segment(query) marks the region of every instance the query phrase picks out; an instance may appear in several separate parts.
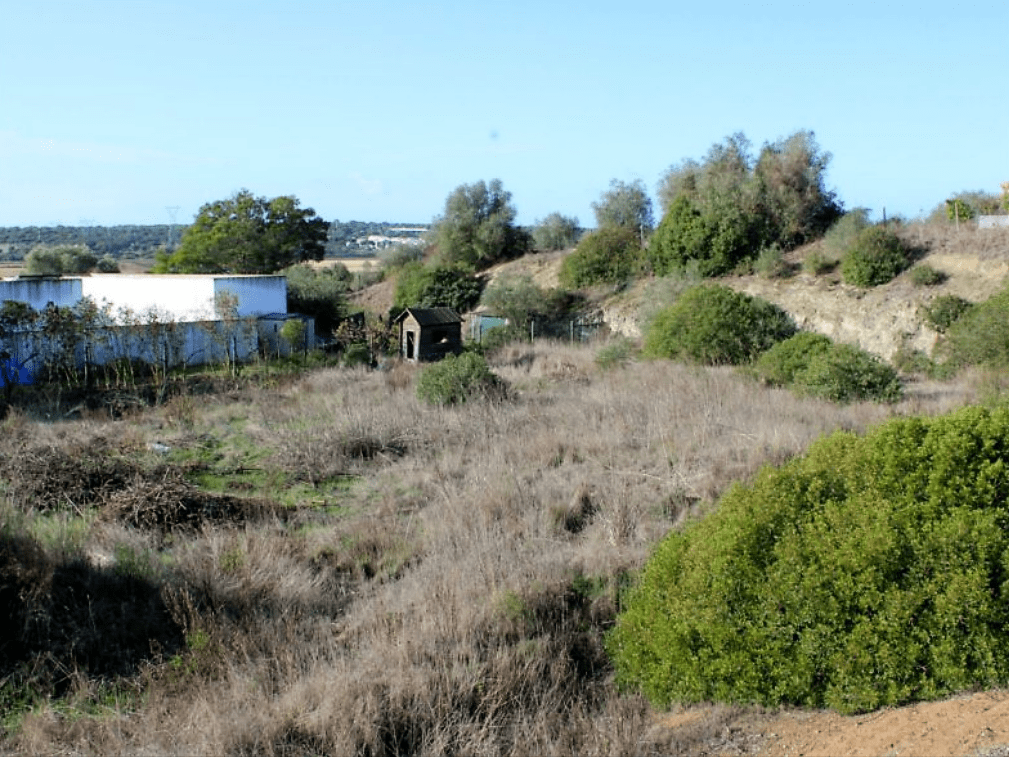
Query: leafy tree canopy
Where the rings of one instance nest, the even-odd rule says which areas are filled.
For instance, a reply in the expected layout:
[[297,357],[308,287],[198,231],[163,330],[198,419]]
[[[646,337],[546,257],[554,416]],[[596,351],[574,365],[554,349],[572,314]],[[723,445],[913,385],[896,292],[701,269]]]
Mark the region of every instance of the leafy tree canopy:
[[712,147],[703,161],[687,160],[670,168],[660,182],[658,194],[665,215],[648,249],[653,267],[660,275],[696,260],[705,275],[719,275],[730,271],[739,261],[755,258],[761,249],[776,245],[785,251],[820,237],[841,214],[841,205],[825,186],[825,174],[831,155],[820,150],[811,131],[799,131],[787,138],[763,146],[757,159],[752,158],[750,144],[741,132]]
[[529,234],[514,224],[517,213],[509,192],[505,191],[499,178],[486,183],[482,181],[458,187],[447,197],[444,214],[435,220],[432,227],[433,238],[437,245],[439,262],[445,266],[463,266],[473,270],[480,270],[499,261],[518,257],[529,251],[532,243]]
[[397,276],[393,309],[398,312],[409,307],[449,307],[461,313],[467,312],[479,301],[484,285],[484,279],[462,268],[438,266],[426,266],[418,261],[402,265]]
[[228,199],[206,204],[202,207],[193,225],[185,230],[178,249],[172,254],[160,256],[154,271],[161,273],[218,273],[259,274],[272,273],[297,263],[323,259],[329,225],[310,208],[300,208],[298,200],[292,196],[282,196],[271,199],[255,196],[244,188]]
[[597,228],[624,228],[632,230],[640,235],[650,233],[654,225],[652,202],[648,195],[643,182],[639,180],[629,183],[612,179],[608,191],[604,192],[599,201],[592,204],[597,223]]
[[57,276],[65,274],[79,274],[88,273],[96,267],[99,261],[96,255],[83,245],[63,245],[59,246],[38,246],[32,249],[25,258],[25,270],[27,274]]
[[534,244],[538,250],[547,251],[561,250],[573,246],[577,240],[578,236],[579,223],[577,218],[564,216],[556,211],[536,223],[532,232]]

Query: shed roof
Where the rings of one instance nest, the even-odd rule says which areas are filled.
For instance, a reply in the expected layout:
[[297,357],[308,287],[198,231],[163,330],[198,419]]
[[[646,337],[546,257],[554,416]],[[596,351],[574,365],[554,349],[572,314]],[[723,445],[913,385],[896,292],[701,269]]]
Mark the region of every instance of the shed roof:
[[407,315],[411,315],[417,322],[421,326],[429,326],[461,323],[462,319],[452,308],[444,307],[438,307],[434,308],[407,308],[396,318],[396,322],[401,322]]

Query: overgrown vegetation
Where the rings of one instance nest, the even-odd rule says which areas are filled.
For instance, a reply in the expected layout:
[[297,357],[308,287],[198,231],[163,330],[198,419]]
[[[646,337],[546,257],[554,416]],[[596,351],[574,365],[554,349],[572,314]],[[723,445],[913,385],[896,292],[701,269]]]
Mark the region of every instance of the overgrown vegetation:
[[394,298],[394,307],[398,312],[409,307],[450,307],[460,313],[466,312],[474,307],[479,300],[485,283],[483,278],[464,268],[429,265],[419,262],[410,262],[401,266],[397,274]]
[[460,404],[473,399],[500,399],[506,395],[506,385],[488,366],[483,356],[473,352],[466,352],[459,355],[449,355],[437,362],[423,368],[417,381],[417,394],[420,399],[434,405],[451,405]]
[[945,329],[945,340],[937,348],[938,355],[950,365],[959,368],[975,365],[1004,370],[1009,364],[1009,330],[1005,329],[1009,318],[1009,289],[1002,292],[984,301],[968,307],[956,300],[944,300],[933,305],[937,309],[932,317],[939,325],[949,322]]
[[814,445],[805,456],[780,468],[764,470],[752,485],[734,487],[712,515],[667,538],[648,563],[608,643],[624,686],[640,687],[658,705],[709,700],[830,707],[848,713],[941,696],[975,686],[1003,686],[1009,678],[1009,642],[1003,632],[1009,613],[1003,592],[1009,488],[1006,441],[1009,437],[1009,409],[990,411],[974,408],[941,419],[894,419],[862,438],[841,431]]
[[641,271],[642,253],[638,230],[623,226],[611,226],[598,229],[583,236],[575,250],[564,258],[559,275],[561,283],[566,287],[579,288],[600,284],[613,284],[625,282]]
[[664,215],[647,250],[652,269],[661,276],[694,261],[704,276],[717,276],[730,272],[743,262],[755,259],[761,251],[776,245],[784,252],[820,237],[841,214],[841,205],[823,183],[831,155],[820,151],[812,132],[800,131],[782,140],[764,145],[756,159],[751,156],[749,142],[741,132],[712,147],[702,163],[688,159],[668,170],[659,188]]
[[790,337],[795,331],[794,322],[782,309],[765,301],[720,285],[701,285],[687,290],[671,305],[660,311],[652,321],[645,336],[643,352],[648,357],[680,359],[705,365],[741,364],[749,362],[776,343]]
[[882,226],[871,226],[860,231],[844,255],[841,265],[842,276],[847,283],[860,287],[872,287],[887,283],[906,269],[910,263],[910,257],[901,240],[895,233]]
[[353,276],[344,265],[335,265],[320,269],[304,264],[299,264],[282,270],[287,280],[287,302],[288,312],[297,313],[314,317],[316,334],[329,337],[347,313],[346,298]]
[[[4,533],[33,540],[48,566],[79,566],[73,601],[22,603],[47,594],[15,592],[10,617],[32,612],[34,628],[50,629],[3,672],[4,749],[21,753],[371,753],[562,753],[631,755],[691,750],[722,733],[731,719],[723,714],[677,730],[656,730],[642,698],[618,696],[602,643],[633,572],[662,534],[767,462],[789,458],[827,429],[863,427],[885,415],[875,405],[846,408],[768,391],[728,370],[689,368],[664,360],[603,372],[596,364],[597,348],[543,342],[503,348],[489,357],[488,367],[514,388],[510,402],[428,405],[414,392],[421,371],[405,363],[384,371],[328,369],[253,377],[251,369],[213,393],[208,386],[113,422],[97,413],[51,425],[16,411],[3,423],[0,446]],[[85,668],[58,634],[106,634],[121,651],[124,632],[145,628],[143,595],[164,603],[163,623],[132,638],[123,669]],[[86,598],[97,586],[129,586],[126,575],[152,589],[112,612]],[[29,674],[55,670],[51,685]]]
[[858,401],[895,402],[903,397],[903,389],[896,370],[877,357],[859,348],[846,344],[834,344],[828,337],[808,332],[801,332],[772,346],[754,362],[753,371],[761,379],[772,385],[790,387],[801,393],[835,402],[844,403]]

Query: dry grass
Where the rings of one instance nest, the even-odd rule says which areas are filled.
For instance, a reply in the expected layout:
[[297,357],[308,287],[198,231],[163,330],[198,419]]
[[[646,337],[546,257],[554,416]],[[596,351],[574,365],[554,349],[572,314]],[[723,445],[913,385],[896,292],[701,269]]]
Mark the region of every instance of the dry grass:
[[[730,370],[705,370],[656,361],[608,371],[597,369],[592,348],[543,343],[504,349],[490,363],[515,391],[510,402],[443,408],[423,405],[414,397],[414,371],[318,371],[291,385],[202,403],[181,425],[158,409],[129,421],[129,438],[184,446],[187,439],[233,434],[263,453],[262,466],[309,487],[306,502],[287,519],[203,520],[198,530],[159,540],[147,522],[96,518],[72,549],[40,556],[30,542],[20,543],[17,573],[27,588],[43,586],[43,567],[78,554],[101,553],[112,561],[95,576],[115,574],[117,554],[144,557],[131,563],[155,585],[184,646],[115,674],[120,686],[145,693],[95,709],[102,689],[96,678],[75,670],[76,688],[62,700],[39,701],[3,744],[25,753],[236,754],[607,754],[702,753],[727,735],[745,711],[722,709],[673,731],[656,728],[645,702],[616,692],[601,640],[619,608],[620,591],[657,541],[679,522],[710,510],[729,485],[803,451],[814,438],[838,428],[861,430],[895,413],[938,413],[974,398],[975,386],[914,386],[904,404],[835,406],[760,387]],[[65,424],[62,432],[14,417],[0,455],[43,446],[65,452],[111,445],[117,425],[86,421]],[[5,531],[16,532],[27,520],[44,518],[23,498],[7,506]],[[108,508],[137,482],[132,478],[93,495],[94,508]]]
[[1009,227],[999,227],[988,229],[981,229],[971,223],[960,224],[959,228],[952,224],[935,224],[919,221],[894,228],[899,236],[914,248],[919,248],[925,253],[934,254],[973,255],[983,260],[1009,262]]

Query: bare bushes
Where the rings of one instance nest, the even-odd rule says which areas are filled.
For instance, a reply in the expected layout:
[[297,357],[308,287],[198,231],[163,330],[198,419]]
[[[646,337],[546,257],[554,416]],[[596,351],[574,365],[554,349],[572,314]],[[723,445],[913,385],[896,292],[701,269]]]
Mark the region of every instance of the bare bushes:
[[139,529],[165,534],[184,528],[195,529],[205,524],[230,524],[261,520],[271,517],[284,517],[288,513],[276,504],[266,500],[243,498],[205,492],[185,479],[178,469],[164,468],[144,475],[137,474],[126,484],[109,496],[102,515],[107,519],[116,520]]

